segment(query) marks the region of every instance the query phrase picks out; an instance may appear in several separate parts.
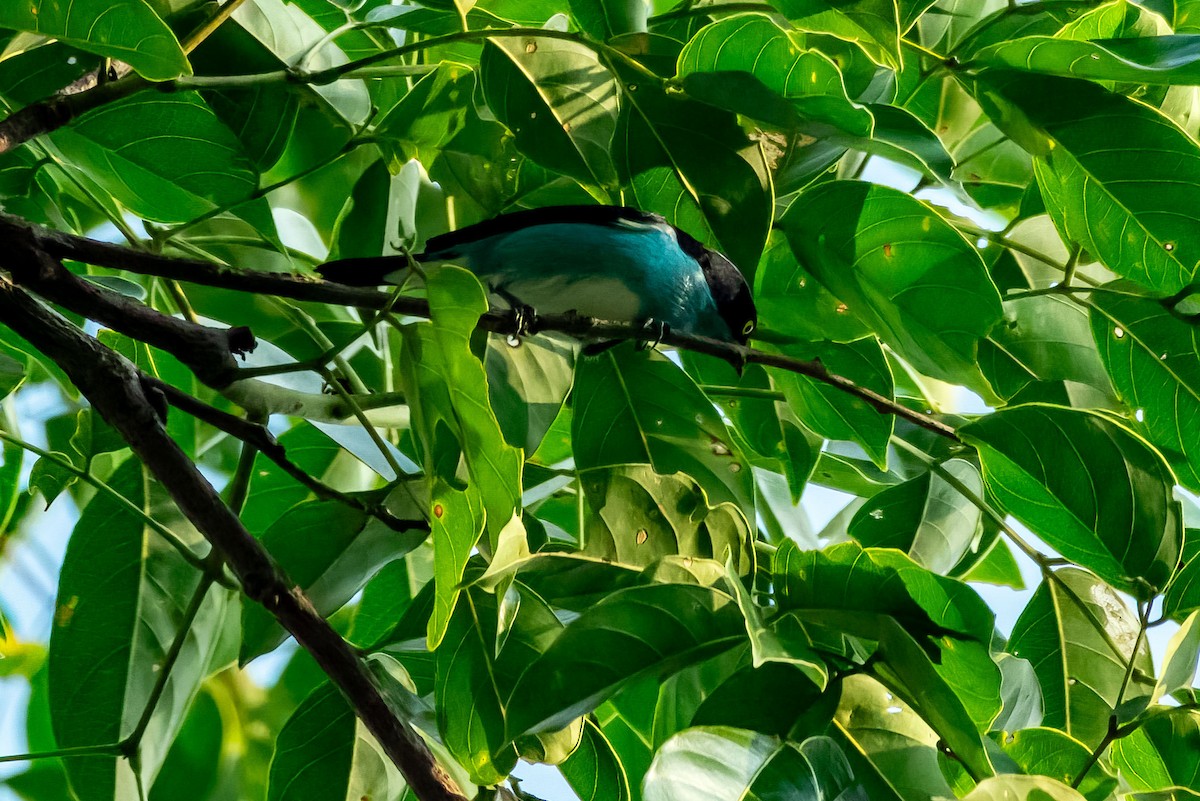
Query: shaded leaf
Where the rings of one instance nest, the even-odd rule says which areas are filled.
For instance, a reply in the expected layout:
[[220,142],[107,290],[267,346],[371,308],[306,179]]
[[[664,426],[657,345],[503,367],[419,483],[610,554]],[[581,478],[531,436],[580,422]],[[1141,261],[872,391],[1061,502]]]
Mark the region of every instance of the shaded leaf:
[[232,206],[247,199],[257,187],[258,177],[236,137],[197,94],[186,92],[172,95],[143,93],[105,105],[78,118],[70,127],[58,130],[50,137],[72,162],[114,198],[140,216],[157,222],[176,223],[198,217],[219,207]]
[[629,588],[612,593],[582,613],[524,673],[514,689],[509,710],[509,736],[556,729],[592,709],[624,685],[644,675],[665,675],[746,641],[745,624],[734,600],[724,593],[694,585],[664,584]]
[[770,227],[772,198],[769,175],[760,149],[749,140],[733,115],[664,88],[661,82],[618,62],[611,63],[616,77],[624,85],[626,101],[615,142],[617,169],[638,207],[664,215],[668,221],[726,254],[751,280]]
[[[400,558],[423,542],[429,534],[423,529],[398,532],[360,511],[336,501],[313,501],[297,505],[282,515],[262,535],[262,543],[295,585],[302,589],[319,614],[328,615],[345,605],[386,562]],[[242,613],[242,643],[240,662],[244,664],[259,655],[271,651],[286,638],[287,633],[272,614],[258,604],[245,604]]]
[[355,717],[353,711],[336,687],[325,683],[305,699],[280,730],[271,764],[267,801],[303,801],[321,799],[355,801],[364,798],[400,799],[406,786],[403,777],[373,737]]
[[582,360],[577,366],[572,437],[576,466],[579,471],[637,463],[650,464],[659,474],[685,473],[699,484],[713,503],[734,502],[749,519],[753,509],[753,477],[714,407],[683,370],[658,353],[641,351],[625,346],[609,350],[599,358]]
[[[226,625],[230,593],[204,584],[206,591],[196,607],[195,619],[188,622],[186,612],[200,584],[199,573],[157,534],[145,526],[144,518],[106,494],[97,494],[82,512],[68,547],[60,579],[49,657],[49,693],[51,721],[59,747],[111,744],[132,734],[150,698],[161,665],[176,638],[183,635],[182,648],[138,747],[140,778],[135,777],[129,762],[115,756],[80,757],[65,763],[72,787],[80,799],[136,798],[138,782],[147,785],[159,769],[216,651],[220,633]],[[137,508],[146,508],[148,494],[140,462],[129,458],[108,482]]]
[[537,163],[574,178],[586,185],[608,188],[616,185],[616,173],[611,154],[613,137],[617,126],[619,86],[592,49],[581,44],[555,39],[531,37],[526,39],[498,39],[485,44],[480,63],[480,83],[491,110],[513,132],[517,148]]

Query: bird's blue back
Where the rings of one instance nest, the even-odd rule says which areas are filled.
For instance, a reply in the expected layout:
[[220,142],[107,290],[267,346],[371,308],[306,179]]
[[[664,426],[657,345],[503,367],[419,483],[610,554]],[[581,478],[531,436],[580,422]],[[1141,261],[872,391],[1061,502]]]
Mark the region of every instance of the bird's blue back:
[[656,320],[680,332],[728,339],[729,330],[717,309],[699,264],[679,247],[672,229],[666,223],[623,221],[607,225],[565,222],[547,223],[499,233],[421,255],[422,262],[447,261],[463,265],[474,272],[494,293],[533,307],[538,313],[549,314],[574,310],[584,315],[613,320]]

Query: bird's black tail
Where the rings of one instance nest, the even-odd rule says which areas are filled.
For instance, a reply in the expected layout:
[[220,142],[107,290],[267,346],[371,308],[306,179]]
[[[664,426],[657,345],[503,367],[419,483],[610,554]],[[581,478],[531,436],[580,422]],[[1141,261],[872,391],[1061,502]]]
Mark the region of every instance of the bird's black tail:
[[404,255],[349,258],[326,263],[317,267],[317,272],[323,279],[350,286],[375,286],[393,282],[400,273],[408,268],[408,260]]

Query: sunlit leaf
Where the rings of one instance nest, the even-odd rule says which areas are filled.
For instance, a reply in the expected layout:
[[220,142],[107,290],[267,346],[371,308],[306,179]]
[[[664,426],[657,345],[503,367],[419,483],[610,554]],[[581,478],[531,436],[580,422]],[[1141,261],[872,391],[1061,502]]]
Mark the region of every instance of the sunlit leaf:
[[[1182,533],[1179,509],[1171,494],[1173,479],[1161,457],[1127,429],[1099,415],[1052,406],[1032,404],[997,412],[962,428],[963,438],[979,449],[985,480],[1004,508],[1026,524],[1064,555],[1117,586],[1130,587],[1138,596],[1147,593],[1144,583],[1164,588],[1180,554]],[[1055,453],[1054,464],[1048,463],[1043,454]]]
[[[1137,621],[1114,591],[1090,574],[1075,567],[1057,571],[1037,589],[1015,625],[1006,650],[1032,663],[1042,688],[1045,726],[1059,727],[1091,749],[1104,735],[1125,676],[1126,661],[1133,659],[1138,669],[1151,676],[1149,652],[1144,641],[1135,656],[1133,651],[1137,636]],[[1127,687],[1124,699],[1148,695],[1152,689],[1136,682]]]
[[84,50],[126,62],[148,80],[165,80],[192,73],[186,55],[172,31],[145,0],[132,0],[115,4],[99,0],[72,0],[66,4],[52,0],[28,0],[23,2],[6,3],[0,11],[0,27],[50,36]]

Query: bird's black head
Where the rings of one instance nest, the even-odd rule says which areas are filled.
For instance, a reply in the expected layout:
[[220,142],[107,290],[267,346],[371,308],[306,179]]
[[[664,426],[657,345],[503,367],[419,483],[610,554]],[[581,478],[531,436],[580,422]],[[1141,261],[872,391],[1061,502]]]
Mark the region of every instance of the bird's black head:
[[681,248],[695,259],[700,265],[719,313],[737,343],[745,345],[757,326],[757,313],[750,288],[742,272],[723,254],[706,247],[689,235],[677,229],[677,239]]

